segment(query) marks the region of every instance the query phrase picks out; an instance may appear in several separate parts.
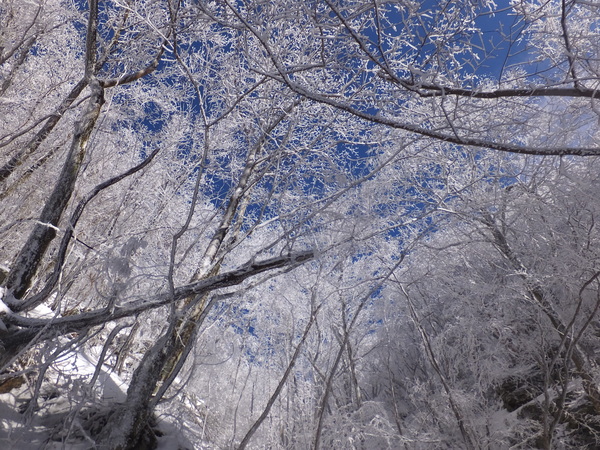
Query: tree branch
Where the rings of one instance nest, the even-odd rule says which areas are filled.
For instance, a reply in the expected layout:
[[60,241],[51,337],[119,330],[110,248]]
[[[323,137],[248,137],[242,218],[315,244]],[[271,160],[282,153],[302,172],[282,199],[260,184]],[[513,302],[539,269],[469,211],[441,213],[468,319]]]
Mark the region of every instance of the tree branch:
[[317,317],[321,304],[311,313],[310,319],[305,328],[304,332],[284,373],[275,390],[269,399],[265,408],[260,416],[251,427],[245,435],[237,449],[238,450],[244,450],[252,437],[266,418],[284,386],[297,360],[304,343],[308,336],[309,332]]
[[24,328],[0,338],[0,343],[7,349],[26,343],[28,339],[33,338],[43,327],[48,327],[48,331],[39,339],[43,340],[49,336],[62,335],[123,318],[134,316],[143,312],[185,299],[193,295],[197,295],[240,284],[246,279],[267,271],[287,267],[296,267],[314,258],[315,254],[312,250],[308,250],[276,257],[257,262],[252,260],[232,271],[210,277],[200,281],[175,288],[174,294],[164,293],[155,295],[145,300],[134,301],[124,305],[111,308],[105,308],[71,316],[48,319],[27,318],[12,312],[2,316],[2,321],[8,325],[18,326]]
[[129,83],[136,81],[153,72],[158,67],[161,58],[164,52],[164,46],[165,44],[164,41],[157,55],[154,59],[149,65],[142,69],[136,72],[121,76],[121,77],[104,80],[100,80],[100,85],[104,88],[112,87]]
[[75,227],[88,203],[98,194],[103,190],[113,185],[144,168],[151,162],[158,153],[160,149],[156,149],[143,161],[139,164],[125,172],[106,181],[98,185],[83,199],[79,203],[72,214],[60,244],[58,252],[55,258],[55,267],[53,272],[43,289],[37,294],[21,302],[11,302],[5,301],[14,312],[18,312],[31,309],[38,305],[46,299],[58,281],[65,259],[70,240],[73,236]]

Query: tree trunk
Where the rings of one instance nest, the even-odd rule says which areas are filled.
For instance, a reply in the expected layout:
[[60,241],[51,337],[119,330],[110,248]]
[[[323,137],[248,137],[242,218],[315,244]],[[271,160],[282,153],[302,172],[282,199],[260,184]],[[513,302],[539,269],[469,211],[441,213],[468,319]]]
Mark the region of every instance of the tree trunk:
[[76,124],[73,140],[61,173],[55,186],[43,209],[39,219],[25,244],[22,248],[7,278],[6,286],[16,298],[21,298],[30,286],[33,278],[48,247],[56,235],[60,219],[71,197],[87,147],[90,136],[100,112],[103,102],[103,90],[97,80],[93,79],[89,84],[91,91],[91,96],[79,120]]

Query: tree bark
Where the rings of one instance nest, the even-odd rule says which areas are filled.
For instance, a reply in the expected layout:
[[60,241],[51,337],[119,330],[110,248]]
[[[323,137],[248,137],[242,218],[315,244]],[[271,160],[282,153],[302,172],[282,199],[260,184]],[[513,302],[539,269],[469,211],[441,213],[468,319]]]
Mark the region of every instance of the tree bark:
[[32,280],[49,245],[56,235],[60,219],[71,197],[88,144],[89,139],[104,102],[103,91],[97,80],[93,79],[89,84],[91,91],[91,96],[82,112],[80,120],[76,123],[73,140],[61,173],[50,196],[46,202],[39,219],[25,244],[22,248],[7,278],[6,286],[16,298],[21,298],[31,285]]

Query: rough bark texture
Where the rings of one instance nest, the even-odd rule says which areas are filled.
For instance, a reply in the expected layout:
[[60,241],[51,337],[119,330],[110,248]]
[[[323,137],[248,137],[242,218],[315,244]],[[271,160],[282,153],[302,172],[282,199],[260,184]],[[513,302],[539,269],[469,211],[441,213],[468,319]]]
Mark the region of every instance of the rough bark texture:
[[4,182],[25,159],[37,150],[40,145],[54,129],[64,114],[77,98],[87,85],[87,80],[83,79],[76,84],[66,98],[62,102],[54,113],[49,117],[44,125],[29,142],[24,149],[12,156],[9,161],[0,168],[0,182]]
[[79,171],[86,151],[89,138],[100,112],[103,102],[103,91],[97,81],[92,81],[90,85],[92,93],[79,121],[75,124],[75,131],[71,146],[61,173],[53,190],[44,207],[39,219],[25,244],[22,248],[7,278],[6,286],[16,298],[22,297],[30,286],[31,282],[48,247],[55,237],[60,219],[72,195]]
[[127,399],[126,403],[118,406],[113,412],[97,438],[97,449],[130,450],[144,448],[144,433],[149,427],[149,420],[152,414],[149,402],[166,359],[172,350],[174,341],[170,332],[171,327],[155,344],[145,355],[134,374],[127,392]]

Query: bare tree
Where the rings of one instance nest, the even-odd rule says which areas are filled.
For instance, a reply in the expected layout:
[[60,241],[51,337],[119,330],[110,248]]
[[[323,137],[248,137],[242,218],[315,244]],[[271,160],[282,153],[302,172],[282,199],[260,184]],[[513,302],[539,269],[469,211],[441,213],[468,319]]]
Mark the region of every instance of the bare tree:
[[[486,0],[434,3],[326,0],[311,2],[205,1],[75,2],[52,0],[43,2],[6,1],[0,7],[0,228],[3,270],[0,338],[3,381],[26,374],[33,386],[29,412],[33,415],[44,379],[58,357],[100,347],[94,381],[107,364],[121,368],[129,384],[125,402],[84,408],[82,403],[68,412],[72,432],[76,417],[91,417],[78,432],[106,448],[134,448],[151,435],[153,413],[185,384],[181,378],[198,371],[189,355],[199,358],[195,344],[211,333],[253,319],[268,322],[269,308],[236,308],[260,293],[273,309],[289,310],[290,318],[278,335],[274,323],[261,337],[303,343],[301,347],[269,346],[289,353],[269,377],[265,364],[238,349],[229,401],[236,411],[223,442],[237,443],[244,429],[243,447],[278,404],[316,424],[316,433],[305,423],[293,433],[264,431],[265,440],[320,446],[326,428],[333,443],[341,436],[327,420],[356,421],[378,438],[407,443],[418,427],[403,427],[393,372],[388,381],[368,381],[363,373],[373,367],[366,355],[375,348],[376,301],[396,282],[405,289],[415,325],[429,361],[442,386],[466,445],[483,442],[481,427],[469,428],[451,382],[456,367],[441,367],[450,353],[436,346],[447,333],[430,318],[422,278],[429,270],[401,273],[404,257],[446,226],[465,233],[463,245],[496,250],[504,276],[511,277],[511,289],[522,289],[557,348],[547,370],[549,387],[555,365],[564,367],[569,380],[581,379],[597,413],[596,367],[588,352],[596,309],[597,268],[591,263],[570,280],[568,297],[546,286],[546,273],[524,248],[523,233],[536,227],[516,219],[522,210],[544,225],[548,212],[527,210],[519,201],[574,187],[557,179],[582,169],[592,181],[591,170],[552,157],[598,156],[597,5],[585,1],[515,2],[505,10]],[[572,229],[576,249],[569,257],[593,248],[594,214],[586,201],[559,226]],[[566,381],[561,402],[547,401],[546,446],[569,410]],[[560,237],[551,249],[535,241],[532,253],[546,256],[567,249],[567,232],[546,229],[546,241]],[[388,407],[364,390],[383,383],[394,397],[391,415],[377,413],[378,419],[364,418]],[[556,196],[555,217],[569,210],[567,197]],[[262,409],[254,406],[255,388],[270,398]],[[316,407],[316,417],[300,412],[302,403]],[[233,340],[252,342],[250,327]],[[131,326],[133,338],[122,338],[122,332]],[[302,378],[290,372],[292,366],[304,372]],[[515,205],[510,196],[523,191]]]

